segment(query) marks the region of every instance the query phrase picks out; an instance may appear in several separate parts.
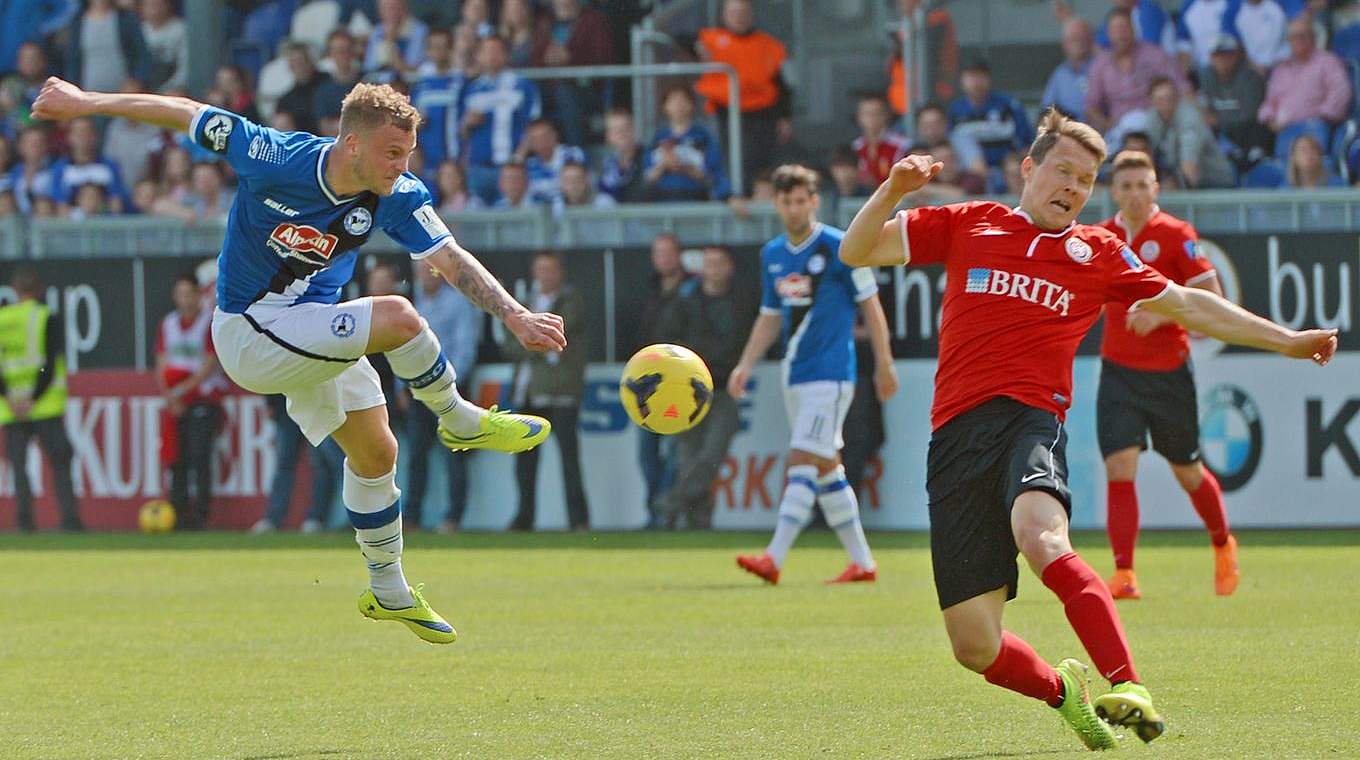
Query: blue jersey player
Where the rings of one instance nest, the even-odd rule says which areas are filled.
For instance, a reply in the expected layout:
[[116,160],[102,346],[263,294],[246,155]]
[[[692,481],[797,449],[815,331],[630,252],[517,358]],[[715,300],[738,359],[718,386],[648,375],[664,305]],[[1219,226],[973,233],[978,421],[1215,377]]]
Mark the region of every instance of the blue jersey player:
[[856,364],[853,330],[857,312],[862,313],[870,336],[875,362],[874,384],[880,401],[896,393],[898,382],[890,351],[888,329],[872,268],[851,268],[840,261],[839,249],[843,232],[816,222],[819,199],[817,174],[804,166],[785,165],[774,172],[775,206],[786,232],[761,249],[762,302],[760,312],[739,363],[730,376],[728,391],[735,399],[743,398],[754,365],[782,335],[786,352],[782,367],[785,404],[792,432],[785,485],[781,498],[776,531],[764,554],[738,556],[737,565],[775,585],[785,558],[801,530],[808,524],[817,504],[848,552],[851,564],[830,583],[874,581],[877,573],[859,518],[858,499],[846,480],[839,453],[843,443],[841,430],[854,392]]
[[286,395],[288,412],[314,446],[331,435],[346,453],[342,495],[370,573],[370,588],[359,597],[360,612],[371,619],[399,621],[430,643],[452,643],[456,632],[405,580],[401,565],[402,542],[400,493],[394,483],[397,443],[389,428],[379,379],[364,355],[384,352],[393,370],[440,419],[440,440],[451,450],[478,448],[520,452],[541,443],[551,430],[545,419],[478,408],[457,395],[453,370],[431,330],[405,297],[387,295],[340,302],[341,288],[350,280],[359,248],[375,228],[383,230],[484,309],[496,315],[529,350],[561,350],[566,346],[562,320],[557,315],[531,312],[519,305],[471,254],[458,245],[431,206],[429,190],[407,170],[421,117],[406,97],[386,85],[357,84],[343,102],[338,139],[274,131],[235,114],[181,97],[87,92],[61,79],[49,78],[33,107],[33,116],[57,121],[98,114],[126,118],[188,133],[195,144],[226,159],[240,179],[219,258],[218,305],[211,327],[219,361],[232,379],[248,391]]

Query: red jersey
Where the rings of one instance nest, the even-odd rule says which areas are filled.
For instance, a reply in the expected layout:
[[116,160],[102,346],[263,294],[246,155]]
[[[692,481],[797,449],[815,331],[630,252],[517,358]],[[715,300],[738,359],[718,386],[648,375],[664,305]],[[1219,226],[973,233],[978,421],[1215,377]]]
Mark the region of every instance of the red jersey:
[[[1147,265],[1163,274],[1169,280],[1188,287],[1217,275],[1213,265],[1202,252],[1198,243],[1198,234],[1192,225],[1154,207],[1153,213],[1138,234],[1131,239],[1120,213],[1100,224],[1126,242]],[[1122,303],[1107,304],[1101,354],[1104,359],[1129,368],[1144,371],[1171,371],[1181,366],[1189,356],[1190,347],[1187,331],[1179,324],[1169,323],[1140,338],[1124,326],[1128,308]]]
[[[155,351],[156,355],[164,358],[163,379],[167,387],[174,387],[192,376],[214,352],[211,332],[212,310],[204,308],[194,321],[184,323],[176,312],[172,312],[163,319],[159,329]],[[228,387],[225,375],[219,370],[209,375],[198,387],[186,392],[182,399],[187,404],[203,401],[216,401]]]
[[863,136],[856,138],[851,145],[858,158],[857,168],[860,182],[869,187],[875,187],[887,179],[894,163],[907,154],[910,144],[905,137],[886,131],[872,147]]
[[944,263],[947,274],[940,329],[939,356],[931,425],[936,430],[952,418],[993,398],[1005,396],[1064,418],[1071,401],[1072,369],[1077,347],[1108,301],[1130,304],[1159,297],[1170,285],[1161,274],[1143,264],[1121,239],[1102,227],[1072,224],[1060,231],[1045,231],[1033,225],[1027,214],[992,201],[906,209],[897,215],[904,246],[911,264]]

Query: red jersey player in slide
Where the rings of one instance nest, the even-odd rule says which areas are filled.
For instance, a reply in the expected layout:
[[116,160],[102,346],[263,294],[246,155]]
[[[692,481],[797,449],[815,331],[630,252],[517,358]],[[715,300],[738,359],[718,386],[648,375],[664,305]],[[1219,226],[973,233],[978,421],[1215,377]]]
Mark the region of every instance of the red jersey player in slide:
[[[1129,727],[1146,742],[1159,737],[1166,728],[1135,668],[1123,627],[1106,584],[1073,550],[1067,534],[1071,495],[1066,482],[1064,415],[1070,403],[1072,364],[1078,344],[1108,301],[1144,308],[1216,338],[1325,364],[1336,351],[1336,330],[1292,331],[1266,321],[1207,291],[1178,286],[1142,263],[1120,238],[1104,228],[1074,223],[1090,195],[1106,150],[1102,137],[1089,126],[1049,111],[1021,167],[1025,182],[1018,209],[986,201],[893,212],[906,194],[925,185],[942,167],[928,156],[904,157],[856,216],[844,238],[839,256],[851,267],[943,263],[947,271],[927,473],[934,578],[946,628],[957,660],[990,682],[1055,706],[1091,750],[1114,747],[1117,739],[1107,722]],[[1089,701],[1084,664],[1072,658],[1050,667],[1019,637],[1002,629],[1003,604],[1016,594],[1018,553],[1062,602],[1070,624],[1112,691]]]
[[[1140,525],[1135,482],[1139,454],[1149,445],[1168,460],[1174,474],[1208,529],[1215,552],[1215,591],[1228,596],[1237,588],[1239,577],[1235,540],[1229,532],[1222,494],[1216,478],[1201,462],[1196,388],[1189,361],[1189,335],[1182,326],[1148,308],[1130,311],[1120,301],[1106,304],[1101,375],[1097,401],[1097,432],[1108,478],[1107,525],[1117,572],[1107,583],[1115,599],[1137,599],[1141,597],[1132,565]],[[1223,295],[1212,263],[1202,255],[1193,226],[1161,210],[1156,203],[1159,188],[1153,163],[1145,152],[1125,151],[1115,157],[1109,192],[1121,211],[1101,224],[1127,243],[1143,262],[1177,284]]]

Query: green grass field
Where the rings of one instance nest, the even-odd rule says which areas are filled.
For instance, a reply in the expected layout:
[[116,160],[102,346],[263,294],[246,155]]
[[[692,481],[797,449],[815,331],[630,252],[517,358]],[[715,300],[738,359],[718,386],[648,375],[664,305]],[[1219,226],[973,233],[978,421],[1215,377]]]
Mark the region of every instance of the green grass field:
[[[2,536],[0,551],[7,595],[0,619],[0,758],[138,758],[288,760],[351,758],[1072,758],[1088,755],[1052,710],[993,686],[953,664],[936,608],[924,536],[873,534],[883,580],[873,585],[826,587],[820,581],[842,568],[845,558],[829,533],[812,533],[799,542],[778,588],[762,587],[733,567],[734,552],[761,546],[767,536],[751,534],[473,535],[407,537],[406,570],[461,633],[452,647],[426,646],[398,624],[366,622],[354,607],[366,576],[350,536]],[[1242,533],[1243,580],[1236,597],[1212,595],[1212,557],[1202,533],[1146,534],[1138,558],[1145,600],[1120,604],[1138,663],[1170,724],[1166,736],[1148,747],[1130,735],[1120,750],[1133,756],[1168,758],[1360,758],[1357,700],[1360,696],[1360,532]],[[1086,658],[1052,595],[1024,570],[1020,598],[1008,606],[1006,623],[1052,662],[1069,654]],[[1079,546],[1101,573],[1111,566],[1103,535],[1079,535]]]

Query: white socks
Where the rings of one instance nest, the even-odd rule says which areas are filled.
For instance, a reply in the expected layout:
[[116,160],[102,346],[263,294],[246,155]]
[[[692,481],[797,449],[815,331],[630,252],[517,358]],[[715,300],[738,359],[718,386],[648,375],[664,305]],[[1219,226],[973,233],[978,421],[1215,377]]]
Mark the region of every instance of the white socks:
[[400,560],[403,548],[400,494],[394,483],[395,470],[376,478],[363,478],[354,473],[346,459],[344,465],[342,495],[350,521],[356,531],[356,539],[366,560],[370,575],[370,582],[374,595],[383,606],[393,609],[411,607],[415,603],[403,573]]
[[817,468],[812,465],[796,465],[788,469],[786,486],[781,500],[776,531],[766,551],[773,559],[776,567],[782,567],[786,557],[802,529],[809,523],[816,500],[816,486]]
[[853,563],[866,570],[874,569],[875,565],[859,517],[859,508],[856,495],[845,478],[844,467],[837,468],[818,479],[819,502],[829,526],[833,528]]
[[471,436],[480,432],[480,424],[485,411],[462,398],[457,391],[455,371],[444,355],[437,339],[427,325],[415,338],[385,354],[395,375],[408,383],[415,398],[425,404],[439,419],[441,425],[456,435]]

